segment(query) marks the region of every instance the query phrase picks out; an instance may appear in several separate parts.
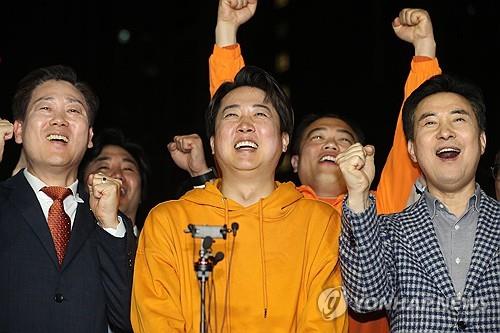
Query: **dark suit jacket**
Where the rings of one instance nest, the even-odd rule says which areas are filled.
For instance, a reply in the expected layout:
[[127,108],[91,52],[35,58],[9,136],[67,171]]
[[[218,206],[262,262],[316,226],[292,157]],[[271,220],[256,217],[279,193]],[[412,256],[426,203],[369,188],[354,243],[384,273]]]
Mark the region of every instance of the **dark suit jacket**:
[[500,332],[500,203],[482,191],[480,196],[478,221],[471,260],[462,297],[458,299],[438,241],[426,201],[424,196],[411,206],[400,213],[377,216],[374,203],[364,213],[354,214],[343,202],[343,227],[340,242],[340,254],[345,295],[351,306],[357,311],[369,311],[378,306],[388,307],[391,324],[391,332],[420,333],[465,331],[470,332]]
[[135,250],[135,242],[129,220],[125,223],[127,227],[127,236],[123,238],[114,237],[98,226],[88,204],[88,196],[80,185],[78,193],[86,203],[78,204],[77,211],[68,248],[61,268],[59,268],[51,235],[43,212],[34,192],[24,176],[23,171],[0,184],[0,332],[16,333],[56,332],[80,333],[106,333],[108,323],[118,331],[131,331],[129,316],[132,275]]

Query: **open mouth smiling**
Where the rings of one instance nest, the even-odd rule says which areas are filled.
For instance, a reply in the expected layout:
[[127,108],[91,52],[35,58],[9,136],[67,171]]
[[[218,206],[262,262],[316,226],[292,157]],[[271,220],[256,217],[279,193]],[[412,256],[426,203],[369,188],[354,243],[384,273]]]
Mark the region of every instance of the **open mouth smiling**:
[[55,142],[59,142],[68,143],[69,141],[68,137],[64,136],[65,135],[55,134],[50,134],[46,137],[48,141]]
[[254,150],[258,148],[258,144],[252,141],[244,140],[246,141],[240,141],[235,144],[234,147],[237,150]]
[[435,152],[437,156],[442,159],[453,159],[457,157],[461,152],[461,150],[457,148],[453,147],[444,147]]
[[336,157],[332,155],[325,155],[321,157],[319,161],[321,163],[336,163]]

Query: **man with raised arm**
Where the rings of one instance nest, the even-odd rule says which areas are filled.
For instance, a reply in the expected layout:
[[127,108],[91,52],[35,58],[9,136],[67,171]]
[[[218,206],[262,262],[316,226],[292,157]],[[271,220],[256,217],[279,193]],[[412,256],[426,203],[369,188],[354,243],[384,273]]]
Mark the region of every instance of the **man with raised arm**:
[[[305,197],[317,199],[329,203],[340,213],[342,201],[347,190],[344,179],[335,160],[336,155],[348,148],[352,143],[365,141],[362,130],[348,117],[336,114],[309,114],[304,117],[297,127],[291,149],[291,161],[294,172],[298,173],[301,184],[298,189]],[[219,1],[217,25],[215,30],[216,42],[213,52],[209,60],[211,94],[223,81],[231,81],[235,73],[244,63],[236,36],[239,27],[253,16],[256,10],[256,0],[243,7],[238,1]],[[435,54],[436,47],[432,25],[429,15],[425,10],[413,8],[404,8],[392,23],[395,34],[401,39],[412,44],[415,52],[404,90],[405,97],[428,78],[441,72]],[[420,172],[417,166],[410,160],[399,114],[393,144],[385,165],[376,191],[378,200],[377,210],[380,214],[399,211],[406,207],[410,196],[414,191],[414,184]],[[169,145],[169,150],[174,161],[178,166],[190,173],[194,184],[201,185],[206,181],[208,172],[212,172],[205,163],[201,138],[195,134],[176,137]],[[384,313],[377,312],[368,315],[352,313],[349,318],[349,330],[355,332],[381,332],[388,331],[388,324]]]
[[16,332],[25,333],[38,332],[107,333],[108,325],[118,332],[130,332],[130,300],[135,242],[128,219],[117,211],[121,181],[99,174],[91,175],[87,191],[77,179],[78,166],[87,148],[92,146],[93,124],[98,107],[98,99],[89,86],[78,79],[75,72],[67,66],[56,65],[33,70],[21,80],[13,99],[13,131],[16,143],[23,145],[27,167],[12,177],[0,183],[0,258],[2,265],[0,272],[0,332]]
[[425,82],[408,97],[403,106],[403,121],[405,134],[408,139],[408,151],[413,161],[419,164],[426,181],[426,190],[416,203],[398,214],[376,215],[377,200],[369,191],[375,172],[373,147],[356,144],[336,157],[349,190],[343,205],[343,224],[340,250],[345,293],[350,306],[359,311],[368,311],[381,306],[388,308],[391,332],[498,332],[500,328],[500,286],[498,253],[500,249],[500,203],[487,195],[476,182],[475,176],[478,164],[486,146],[486,112],[482,94],[478,87],[459,79],[445,75],[438,75]]

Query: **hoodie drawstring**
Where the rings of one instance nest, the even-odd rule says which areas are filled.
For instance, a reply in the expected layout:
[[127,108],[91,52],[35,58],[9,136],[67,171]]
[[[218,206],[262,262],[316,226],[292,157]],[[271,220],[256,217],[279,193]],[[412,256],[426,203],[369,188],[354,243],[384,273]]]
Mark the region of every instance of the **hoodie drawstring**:
[[265,318],[267,318],[268,304],[267,281],[266,267],[265,260],[264,242],[263,225],[263,215],[262,198],[259,201],[259,229],[260,243],[261,257],[262,283],[263,291],[264,309],[263,313]]
[[[221,328],[221,332],[224,332],[225,321],[227,320],[228,324],[228,332],[231,332],[231,328],[229,312],[230,296],[230,285],[231,263],[233,254],[232,252],[229,254],[230,249],[228,240],[225,243],[225,253],[228,254],[230,259],[225,261],[227,275],[226,278],[225,299],[224,300],[224,311],[222,324]],[[228,205],[227,198],[223,197],[224,206],[225,214],[224,212],[225,220],[225,225],[228,226],[229,224],[229,210]],[[233,244],[234,242],[234,236],[233,238]]]

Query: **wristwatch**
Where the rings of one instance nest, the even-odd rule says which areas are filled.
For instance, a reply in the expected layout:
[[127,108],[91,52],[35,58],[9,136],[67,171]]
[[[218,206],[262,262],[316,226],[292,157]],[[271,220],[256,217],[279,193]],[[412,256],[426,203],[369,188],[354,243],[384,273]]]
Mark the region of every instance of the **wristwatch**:
[[209,171],[201,175],[197,176],[191,177],[191,185],[194,187],[200,187],[204,186],[207,181],[218,178],[217,177],[216,172],[211,168],[209,168]]

